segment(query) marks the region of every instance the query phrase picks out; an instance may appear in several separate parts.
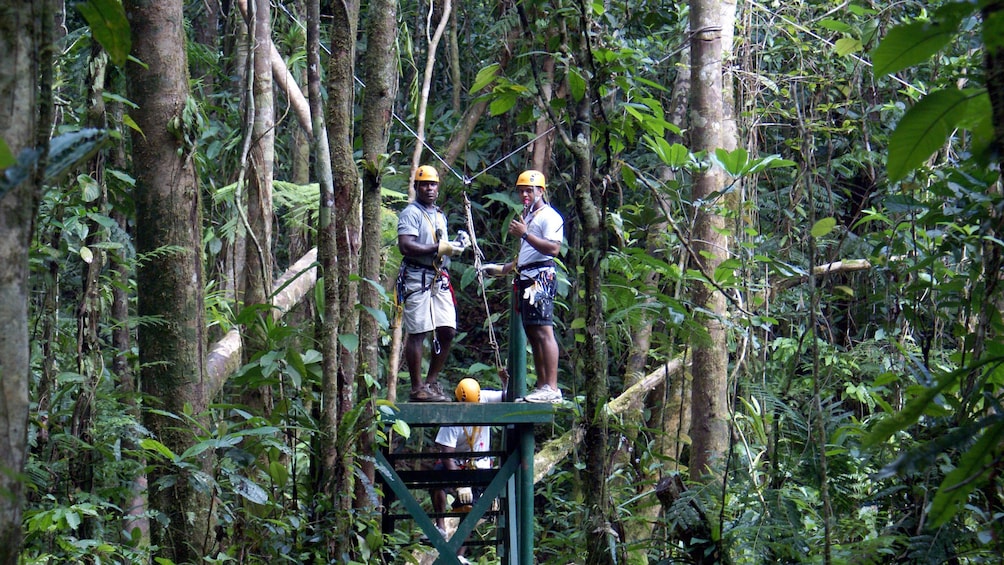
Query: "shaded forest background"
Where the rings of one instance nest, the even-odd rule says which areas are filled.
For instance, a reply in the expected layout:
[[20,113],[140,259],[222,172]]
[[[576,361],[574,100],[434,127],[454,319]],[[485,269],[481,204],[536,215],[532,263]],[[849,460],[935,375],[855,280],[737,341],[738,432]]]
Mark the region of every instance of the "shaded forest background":
[[[469,375],[494,388],[509,322],[509,281],[480,279],[477,264],[509,258],[516,248],[504,228],[518,210],[510,189],[519,171],[536,167],[548,177],[548,198],[567,220],[556,319],[565,398],[553,425],[537,429],[536,556],[537,563],[995,563],[1004,550],[1004,443],[1000,147],[1004,134],[1004,9],[999,2],[849,2],[607,1],[339,2],[44,0],[0,8],[0,169],[0,316],[8,326],[1,339],[0,563],[409,563],[423,558],[417,529],[382,532],[371,452],[388,439],[379,419],[409,392],[398,385],[400,340],[392,289],[397,270],[396,215],[409,200],[410,175],[419,164],[436,165],[451,231],[468,228],[481,250],[453,261],[460,324],[445,378],[452,384]],[[489,547],[472,553],[472,561],[497,562]]]

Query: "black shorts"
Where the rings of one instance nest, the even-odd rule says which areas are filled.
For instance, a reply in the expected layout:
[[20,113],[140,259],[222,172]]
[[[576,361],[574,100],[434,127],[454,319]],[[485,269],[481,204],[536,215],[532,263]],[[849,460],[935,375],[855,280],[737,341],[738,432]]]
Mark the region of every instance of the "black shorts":
[[[553,326],[553,319],[554,299],[556,295],[557,282],[554,269],[547,269],[539,272],[533,280],[517,279],[515,289],[518,294],[518,308],[523,326]],[[538,285],[531,304],[531,298],[525,295],[526,288]]]

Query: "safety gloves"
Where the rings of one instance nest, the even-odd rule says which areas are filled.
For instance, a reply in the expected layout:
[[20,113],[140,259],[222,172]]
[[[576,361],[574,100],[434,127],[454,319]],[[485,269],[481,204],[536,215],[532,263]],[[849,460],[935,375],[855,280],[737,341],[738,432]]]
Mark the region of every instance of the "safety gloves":
[[470,236],[464,231],[458,231],[458,235],[457,239],[453,241],[441,240],[439,242],[437,255],[441,257],[458,255],[464,252],[471,244]]
[[458,487],[456,490],[456,497],[458,502],[465,505],[469,505],[473,503],[473,496],[471,487]]
[[504,275],[504,265],[495,263],[490,263],[481,265],[481,272],[485,275],[493,277],[500,277]]

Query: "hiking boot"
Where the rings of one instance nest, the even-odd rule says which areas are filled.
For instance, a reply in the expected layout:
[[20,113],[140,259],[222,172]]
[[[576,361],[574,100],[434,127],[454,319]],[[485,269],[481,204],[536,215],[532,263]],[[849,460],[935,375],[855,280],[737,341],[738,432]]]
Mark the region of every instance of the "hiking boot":
[[428,385],[424,384],[411,392],[409,396],[409,402],[448,402],[449,398],[441,394],[437,394],[431,390]]
[[448,402],[452,400],[445,392],[441,383],[437,380],[436,382],[431,383],[427,383],[426,385],[432,393],[436,394],[445,398],[446,399],[442,401]]
[[536,388],[524,397],[520,399],[517,399],[517,402],[540,403],[549,403],[553,404],[562,402],[562,393],[548,385],[543,385]]

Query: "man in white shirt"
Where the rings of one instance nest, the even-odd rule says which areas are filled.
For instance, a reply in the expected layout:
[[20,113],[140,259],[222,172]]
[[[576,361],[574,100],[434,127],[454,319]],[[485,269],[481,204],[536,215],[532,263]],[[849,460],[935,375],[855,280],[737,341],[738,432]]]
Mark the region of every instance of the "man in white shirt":
[[563,239],[563,217],[545,200],[546,186],[544,175],[538,171],[528,170],[520,174],[516,183],[516,194],[524,206],[523,214],[513,219],[508,228],[508,233],[522,240],[516,261],[503,264],[487,264],[482,267],[483,272],[492,276],[505,276],[514,270],[518,272],[517,288],[521,321],[533,354],[534,368],[537,374],[536,388],[517,402],[558,403],[563,399],[558,384],[558,345],[553,329],[553,306],[557,285],[554,259],[560,252]]
[[[491,467],[491,457],[463,457],[464,454],[489,451],[491,438],[491,426],[445,426],[440,428],[435,439],[436,446],[445,456],[436,463],[435,470],[486,469]],[[459,402],[503,402],[504,392],[500,390],[482,390],[478,382],[472,378],[461,379],[454,394]],[[477,501],[483,492],[482,488],[463,486],[454,489],[454,507],[469,507]],[[435,513],[442,513],[446,511],[447,503],[447,492],[441,489],[437,489],[430,492]],[[445,519],[437,516],[435,523],[445,538]],[[463,556],[466,548],[462,547],[458,550],[458,556]],[[462,563],[467,561],[462,558]]]

